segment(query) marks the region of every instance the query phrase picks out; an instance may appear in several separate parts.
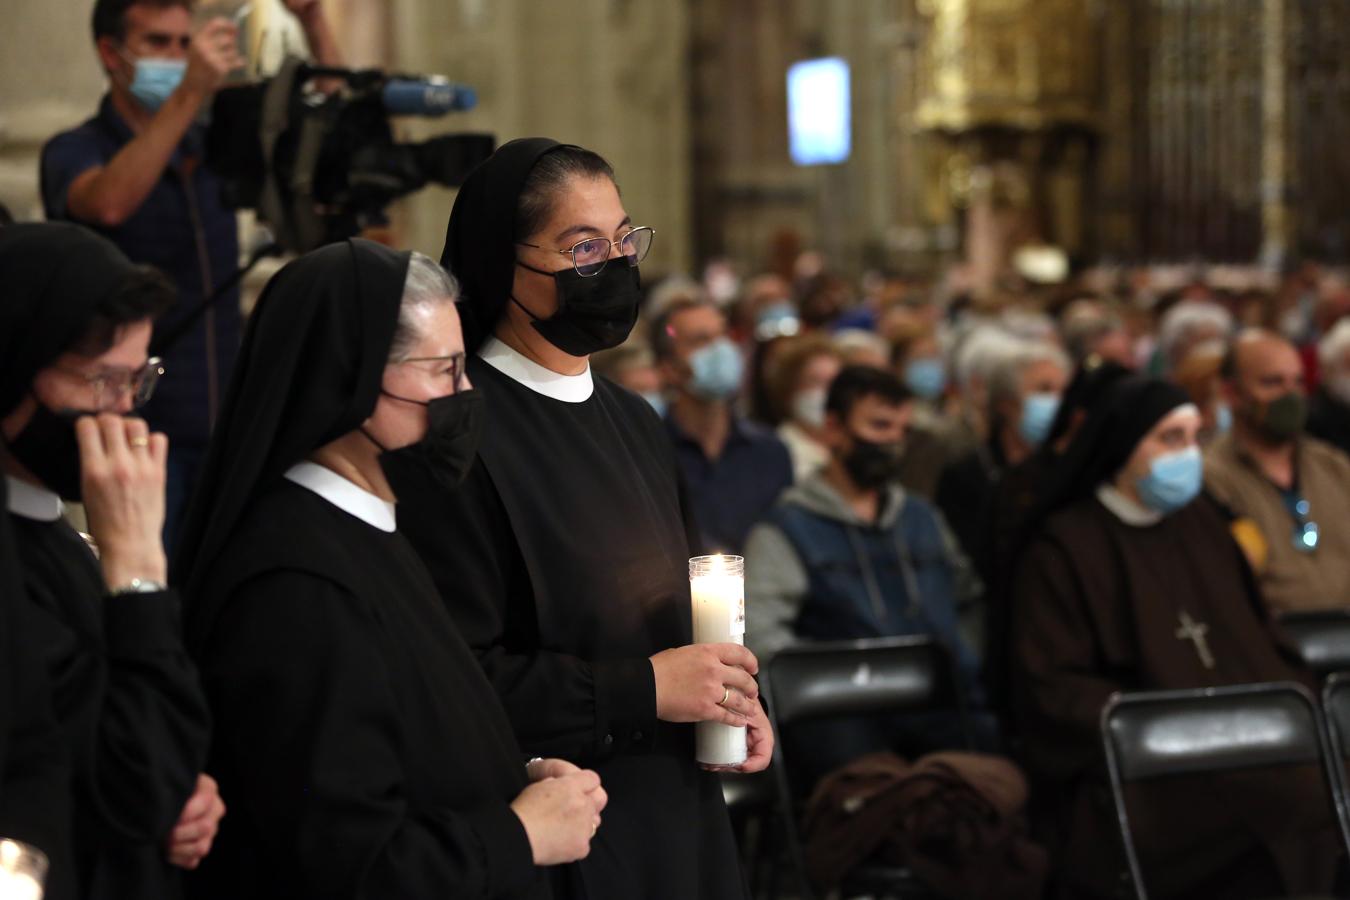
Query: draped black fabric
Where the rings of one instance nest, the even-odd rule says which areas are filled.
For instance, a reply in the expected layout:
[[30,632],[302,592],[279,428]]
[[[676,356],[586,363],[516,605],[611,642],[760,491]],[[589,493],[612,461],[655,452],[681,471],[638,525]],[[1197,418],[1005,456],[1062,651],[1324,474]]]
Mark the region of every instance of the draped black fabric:
[[506,143],[468,175],[459,190],[449,220],[441,262],[456,275],[462,286],[464,301],[460,304],[464,325],[467,350],[472,354],[492,331],[508,301],[514,276],[515,245],[514,222],[517,200],[531,171],[541,156],[563,145],[548,138],[522,138]]
[[0,415],[10,412],[28,390],[35,374],[72,346],[87,329],[96,306],[136,268],[112,242],[83,227],[67,223],[19,223],[0,229],[0,274],[5,284],[0,310]]
[[1139,443],[1158,422],[1176,408],[1192,402],[1183,389],[1163,380],[1141,376],[1130,376],[1115,380],[1106,388],[1100,401],[1088,408],[1088,414],[1059,460],[1054,482],[1046,488],[1043,502],[1034,522],[1028,522],[1029,530],[1057,510],[1094,492],[1099,485],[1113,476],[1126,464]]
[[62,900],[73,895],[74,877],[71,869],[69,840],[70,792],[70,755],[53,714],[50,681],[31,642],[23,633],[27,620],[26,599],[7,507],[6,480],[0,477],[0,836],[21,840],[37,846],[46,853],[53,868],[46,888],[49,900]]
[[219,612],[202,595],[202,579],[254,498],[315,449],[359,427],[375,408],[394,332],[410,255],[367,240],[353,239],[318,249],[286,265],[268,284],[252,316],[227,398],[216,425],[218,437],[212,442],[182,536],[173,576],[187,585],[187,629],[190,649],[199,641]]

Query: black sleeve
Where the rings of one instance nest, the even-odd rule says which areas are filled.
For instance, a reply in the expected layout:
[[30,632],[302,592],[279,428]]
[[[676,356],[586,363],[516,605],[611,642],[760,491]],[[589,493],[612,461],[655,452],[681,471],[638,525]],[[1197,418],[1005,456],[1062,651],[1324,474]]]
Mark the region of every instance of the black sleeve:
[[35,608],[35,635],[52,669],[57,715],[70,743],[75,771],[76,803],[88,803],[111,832],[131,842],[158,842],[167,837],[192,793],[205,762],[210,730],[209,716],[196,670],[182,644],[179,602],[175,591],[100,598],[101,634],[85,634],[67,619],[68,611],[45,585],[29,581],[28,589]]
[[557,756],[586,766],[619,753],[649,750],[656,728],[655,675],[647,658],[590,661],[542,647],[530,580],[504,505],[483,464],[478,460],[457,492],[440,491],[415,471],[398,472],[399,529],[410,539],[428,567],[461,632],[499,694],[521,747],[530,755]]
[[293,861],[305,896],[377,900],[430,897],[495,898],[528,885],[537,874],[525,829],[507,803],[470,810],[445,809],[419,815],[409,809],[401,761],[398,693],[377,646],[378,620],[356,597],[324,579],[298,572],[272,572],[239,586],[214,635],[202,669],[218,720],[217,748],[230,772],[241,773],[228,801],[264,842],[267,857]]
[[52,708],[51,684],[43,662],[32,643],[28,607],[25,596],[0,588],[3,622],[4,663],[8,704],[3,765],[0,771],[0,835],[27,842],[41,849],[48,857],[50,865],[46,896],[52,900],[74,896],[75,887],[70,842],[71,837],[70,754]]

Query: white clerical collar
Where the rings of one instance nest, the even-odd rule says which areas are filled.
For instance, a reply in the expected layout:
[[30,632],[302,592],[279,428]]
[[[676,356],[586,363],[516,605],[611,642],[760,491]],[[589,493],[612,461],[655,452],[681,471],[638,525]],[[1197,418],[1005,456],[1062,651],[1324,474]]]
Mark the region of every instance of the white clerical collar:
[[390,533],[396,531],[396,519],[395,504],[365,490],[330,469],[311,461],[304,461],[291,467],[285,474],[285,478],[312,491],[337,507],[375,528]]
[[6,476],[8,492],[8,512],[32,520],[47,522],[55,522],[61,517],[64,507],[59,495],[49,490],[11,476]]
[[586,401],[592,396],[594,389],[592,374],[589,365],[582,373],[575,375],[565,375],[554,372],[531,360],[495,337],[489,337],[478,351],[478,355],[487,363],[511,379],[537,393],[562,402],[579,403]]
[[1148,527],[1156,524],[1163,519],[1164,515],[1137,502],[1125,495],[1112,485],[1104,483],[1097,488],[1096,495],[1097,499],[1124,524],[1136,527]]

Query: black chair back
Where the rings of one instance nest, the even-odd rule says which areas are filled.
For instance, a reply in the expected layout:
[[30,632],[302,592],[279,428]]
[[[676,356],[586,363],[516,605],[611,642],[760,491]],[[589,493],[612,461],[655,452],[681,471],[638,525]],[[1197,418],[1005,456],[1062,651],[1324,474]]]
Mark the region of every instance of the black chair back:
[[1350,671],[1343,671],[1332,674],[1326,681],[1323,687],[1323,709],[1328,727],[1328,732],[1334,759],[1344,760],[1350,756]]
[[1113,695],[1101,713],[1101,730],[1122,841],[1137,897],[1144,900],[1147,894],[1131,830],[1124,795],[1124,785],[1167,776],[1219,772],[1284,765],[1320,764],[1345,847],[1350,851],[1350,833],[1345,805],[1337,787],[1340,782],[1331,764],[1333,756],[1315,699],[1303,686],[1290,682]]
[[1283,631],[1293,643],[1304,663],[1317,674],[1322,675],[1342,670],[1350,670],[1350,609],[1331,609],[1325,610],[1286,613],[1280,616],[1279,623]]
[[784,649],[770,661],[763,689],[777,740],[773,765],[790,856],[796,871],[803,900],[816,896],[807,878],[800,833],[797,828],[798,799],[795,795],[793,774],[784,750],[784,732],[795,724],[823,718],[955,710],[959,714],[967,748],[973,745],[973,735],[952,654],[939,642],[927,635],[850,641],[805,643]]

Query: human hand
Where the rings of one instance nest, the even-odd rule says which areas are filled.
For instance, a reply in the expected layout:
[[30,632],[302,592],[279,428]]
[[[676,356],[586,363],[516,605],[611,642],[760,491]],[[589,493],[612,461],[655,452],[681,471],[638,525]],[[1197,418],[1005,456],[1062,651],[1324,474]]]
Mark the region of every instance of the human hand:
[[747,774],[760,772],[767,768],[772,759],[775,739],[772,729],[761,703],[757,699],[754,703],[754,712],[745,723],[747,730],[747,758],[742,764],[733,766],[724,766],[704,765],[705,770],[717,772],[737,772]]
[[537,782],[547,778],[560,777],[582,771],[578,766],[565,760],[554,758],[532,760],[527,766],[527,777],[530,782]]
[[657,718],[670,722],[691,722],[710,721],[742,727],[758,707],[758,686],[753,677],[758,670],[758,663],[753,654],[741,645],[730,643],[688,645],[663,651],[650,658],[655,674]]
[[227,810],[219,795],[217,783],[208,775],[200,773],[196,789],[185,806],[180,817],[167,842],[167,857],[170,863],[178,867],[190,870],[197,868],[201,861],[209,852],[218,828],[218,823]]
[[556,777],[547,777],[530,785],[511,802],[511,807],[524,826],[532,851],[534,864],[538,866],[556,865],[582,859],[588,855],[591,841],[601,823],[600,814],[607,802],[607,796],[596,773],[587,770]]
[[137,578],[163,582],[167,580],[167,565],[161,540],[165,513],[165,489],[168,442],[163,433],[150,434],[145,420],[106,413],[79,418],[75,427],[80,450],[82,491],[89,531],[100,551],[100,561],[108,588],[118,588]]
[[222,17],[217,17],[209,21],[193,36],[189,50],[188,62],[183,81],[183,88],[200,98],[208,97],[221,87],[230,73],[245,65],[237,47],[238,29],[234,23]]

